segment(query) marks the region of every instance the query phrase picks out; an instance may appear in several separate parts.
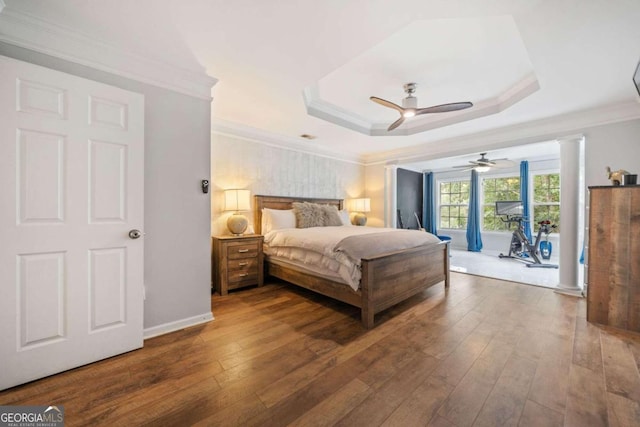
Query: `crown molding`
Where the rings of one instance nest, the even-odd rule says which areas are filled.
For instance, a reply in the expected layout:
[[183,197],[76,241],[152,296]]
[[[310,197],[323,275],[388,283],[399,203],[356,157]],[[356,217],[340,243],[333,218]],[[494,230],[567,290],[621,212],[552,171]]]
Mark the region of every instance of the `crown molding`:
[[584,132],[588,128],[632,120],[640,119],[640,109],[636,101],[611,105],[600,108],[576,112],[541,120],[533,121],[477,133],[446,139],[434,141],[401,149],[374,153],[363,156],[362,160],[365,165],[386,164],[392,161],[400,163],[430,160],[450,156],[466,154],[471,150],[477,151],[503,148],[548,140],[561,139],[569,139]]
[[251,127],[234,122],[213,118],[212,121],[212,133],[246,140],[252,142],[311,155],[328,158],[334,160],[360,165],[364,165],[359,155],[351,155],[312,145],[315,141],[302,141],[298,138],[294,138]]
[[391,132],[387,130],[389,123],[373,122],[353,112],[327,101],[322,98],[317,85],[305,88],[303,92],[304,103],[308,114],[326,121],[369,136],[405,136],[412,135],[501,112],[539,90],[540,86],[535,74],[532,73],[493,97],[482,101],[476,101],[473,108],[448,113],[443,115],[433,114],[409,121]]
[[85,34],[67,27],[56,24],[6,6],[2,0],[0,0],[0,41],[100,70],[205,100],[211,101],[211,89],[218,80],[207,75],[204,68],[197,70],[183,67],[119,48],[108,43],[92,38]]

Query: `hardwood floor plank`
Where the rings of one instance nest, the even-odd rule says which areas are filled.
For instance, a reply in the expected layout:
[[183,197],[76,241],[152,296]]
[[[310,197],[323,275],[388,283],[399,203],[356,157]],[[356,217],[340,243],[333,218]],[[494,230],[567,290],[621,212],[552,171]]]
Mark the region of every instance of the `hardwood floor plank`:
[[608,426],[607,401],[605,390],[604,378],[601,373],[594,374],[593,371],[578,365],[571,364],[565,419],[566,425],[601,426]]
[[478,427],[483,426],[517,426],[527,400],[527,395],[535,374],[537,363],[529,359],[519,357],[512,354],[500,376],[473,425]]
[[330,396],[288,425],[295,427],[310,426],[324,426],[333,425],[374,391],[368,385],[356,378],[345,385]]
[[458,346],[454,352],[444,359],[433,375],[436,378],[438,378],[454,386],[458,384],[492,339],[492,336],[484,333],[472,333]]
[[585,318],[577,318],[576,325],[572,362],[572,363],[590,370],[597,373],[601,373],[603,367],[602,356],[602,351],[600,343],[600,330],[598,326],[587,322]]
[[[186,419],[176,418],[176,425],[190,425],[204,427],[214,426],[219,427],[233,427],[240,426],[246,423],[248,419],[264,411],[265,407],[257,396],[250,395],[233,404],[202,418],[202,416],[197,414],[188,414],[193,419]],[[171,425],[168,420],[162,420],[163,425]]]
[[[542,337],[540,343],[542,346],[539,354],[538,365],[528,398],[542,405],[560,412],[564,413],[567,395],[569,374],[573,351],[573,342],[562,335],[558,335],[552,332],[542,332]],[[522,351],[517,354],[522,355]]]
[[468,426],[472,425],[487,398],[501,374],[514,348],[496,340],[492,340],[444,403],[437,414],[459,426]]
[[471,426],[482,407],[494,384],[492,384],[475,379],[465,377],[447,399],[438,411],[438,415],[448,420],[457,426]]
[[253,377],[262,375],[266,370],[275,365],[281,366],[284,365],[288,367],[283,370],[287,371],[299,366],[303,366],[307,362],[317,357],[315,353],[303,347],[303,342],[299,341],[294,341],[260,356],[225,370],[215,376],[216,380],[224,387],[227,384],[240,379]]
[[404,400],[414,393],[420,384],[424,382],[440,362],[436,359],[421,353],[414,353],[413,357],[407,360],[403,367],[381,384],[376,384],[372,394],[337,423],[339,426],[368,425],[380,425]]
[[455,427],[455,425],[449,421],[442,417],[438,415],[436,415],[431,421],[428,425],[430,427]]
[[385,421],[382,425],[387,427],[402,426],[424,425],[429,422],[434,423],[436,418],[440,418],[441,422],[433,425],[444,425],[443,422],[452,425],[451,423],[443,418],[436,415],[438,410],[453,390],[453,386],[445,382],[438,377],[430,376],[415,390],[402,403]]
[[477,326],[483,320],[484,316],[475,312],[471,312],[455,323],[453,327],[448,330],[446,334],[441,335],[423,350],[426,353],[440,359],[444,359],[455,350],[455,349]]
[[613,333],[606,330],[602,330],[600,335],[601,339],[606,390],[610,392],[640,403],[640,378],[634,356],[628,345],[614,331]]
[[528,400],[525,405],[522,415],[519,422],[519,427],[562,427],[564,424],[564,418],[563,413],[555,411],[549,408],[543,406],[533,401]]
[[608,422],[611,427],[635,426],[640,425],[640,404],[636,402],[613,393],[607,393]]

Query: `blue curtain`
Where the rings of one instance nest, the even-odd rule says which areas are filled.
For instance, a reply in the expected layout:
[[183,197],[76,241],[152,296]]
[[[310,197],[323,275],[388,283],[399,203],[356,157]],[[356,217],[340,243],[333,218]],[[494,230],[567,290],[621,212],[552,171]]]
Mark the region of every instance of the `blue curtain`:
[[423,174],[423,215],[422,214],[423,222],[423,226],[426,231],[435,235],[437,234],[436,215],[436,205],[435,182],[433,172]]
[[477,171],[473,170],[471,172],[471,183],[469,205],[468,214],[467,231],[466,236],[468,244],[468,251],[476,252],[480,252],[483,246],[480,229],[480,211],[479,188],[479,175]]
[[[529,194],[528,192],[529,188],[529,178],[528,161],[521,161],[520,166],[520,197],[523,204],[523,216],[525,220],[530,221],[531,219],[530,215]],[[524,225],[524,233],[529,241],[531,242],[532,238],[531,223],[525,221],[523,225]]]

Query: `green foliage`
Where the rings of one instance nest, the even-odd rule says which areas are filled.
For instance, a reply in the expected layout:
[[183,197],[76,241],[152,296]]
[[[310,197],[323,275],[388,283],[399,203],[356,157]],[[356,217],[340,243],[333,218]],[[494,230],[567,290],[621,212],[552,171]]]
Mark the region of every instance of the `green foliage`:
[[534,203],[560,203],[560,179],[559,174],[549,174],[545,175],[534,175],[534,184],[533,199]]
[[[505,178],[489,178],[483,179],[483,192],[484,196],[483,205],[483,225],[482,229],[486,231],[507,231],[511,229],[508,224],[502,221],[502,217],[495,215],[495,201],[511,201],[520,200],[520,177],[507,177]],[[511,228],[515,227],[512,223]]]
[[533,221],[532,225],[537,229],[537,223],[546,219],[559,226],[555,231],[559,231],[560,213],[560,175],[556,173],[553,174],[535,175],[533,182],[534,186],[533,197],[534,204],[533,209]]
[[448,229],[466,229],[468,210],[470,183],[467,181],[454,181],[452,182],[440,183],[440,203],[439,228]]

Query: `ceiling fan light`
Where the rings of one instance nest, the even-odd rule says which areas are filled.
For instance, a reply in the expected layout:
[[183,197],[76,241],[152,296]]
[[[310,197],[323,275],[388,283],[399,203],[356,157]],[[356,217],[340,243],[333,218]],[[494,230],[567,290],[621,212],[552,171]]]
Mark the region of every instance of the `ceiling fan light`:
[[489,166],[478,166],[474,168],[478,173],[481,173],[489,171],[492,168]]
[[416,113],[415,109],[406,109],[403,113],[403,117],[408,118],[413,117],[417,114]]

